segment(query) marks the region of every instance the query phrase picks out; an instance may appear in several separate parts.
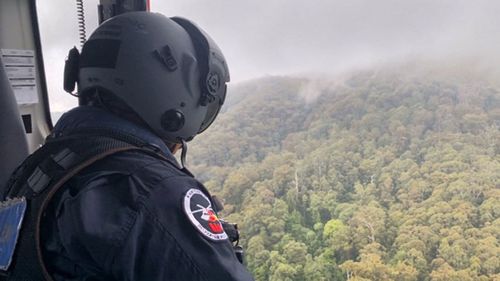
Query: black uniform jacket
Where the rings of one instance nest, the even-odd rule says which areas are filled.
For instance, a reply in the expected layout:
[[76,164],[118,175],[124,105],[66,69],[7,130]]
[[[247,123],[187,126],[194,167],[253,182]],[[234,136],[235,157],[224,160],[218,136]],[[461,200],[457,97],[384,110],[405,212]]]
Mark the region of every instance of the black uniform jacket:
[[59,194],[54,198],[42,223],[43,254],[48,269],[55,280],[139,280],[143,281],[166,280],[254,280],[236,258],[232,247],[220,225],[209,195],[204,186],[187,173],[181,170],[175,159],[161,140],[150,131],[97,108],[87,107],[77,107],[61,117],[54,130],[56,136],[72,130],[98,127],[119,130],[138,137],[159,149],[170,161],[166,161],[139,151],[121,152],[99,161],[84,170],[70,180]]

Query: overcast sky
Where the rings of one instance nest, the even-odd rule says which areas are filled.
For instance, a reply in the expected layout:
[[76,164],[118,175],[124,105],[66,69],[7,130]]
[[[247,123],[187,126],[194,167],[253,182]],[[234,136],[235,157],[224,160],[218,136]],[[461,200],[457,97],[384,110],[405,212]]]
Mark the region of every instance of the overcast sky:
[[[500,1],[421,0],[417,1],[389,0],[378,1],[372,0],[252,0],[151,0],[152,11],[162,13],[168,16],[182,16],[195,21],[211,35],[222,49],[228,61],[233,83],[262,76],[318,72],[337,73],[355,68],[369,67],[381,63],[401,61],[409,58],[446,59],[472,58],[477,61],[500,63]],[[75,45],[79,47],[75,0],[38,0],[39,19],[52,111],[63,111],[74,105],[77,101],[62,91],[62,76],[64,60],[68,50]],[[87,23],[87,38],[97,25],[97,0],[84,0]]]

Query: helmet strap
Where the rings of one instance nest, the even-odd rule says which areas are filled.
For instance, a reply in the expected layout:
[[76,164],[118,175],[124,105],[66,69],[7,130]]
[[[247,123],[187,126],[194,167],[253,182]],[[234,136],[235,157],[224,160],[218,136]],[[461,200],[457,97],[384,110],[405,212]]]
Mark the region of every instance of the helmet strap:
[[183,139],[181,139],[182,148],[181,155],[181,165],[184,170],[186,167],[186,156],[188,147],[187,146],[187,142]]

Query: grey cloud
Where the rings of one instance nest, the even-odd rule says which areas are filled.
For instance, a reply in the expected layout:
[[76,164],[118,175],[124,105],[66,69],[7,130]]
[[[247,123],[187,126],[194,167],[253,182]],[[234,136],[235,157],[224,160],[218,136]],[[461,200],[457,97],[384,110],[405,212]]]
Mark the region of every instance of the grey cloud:
[[[184,16],[195,21],[214,37],[227,57],[234,81],[240,81],[270,74],[286,74],[304,72],[331,72],[335,73],[376,64],[404,60],[409,57],[440,60],[468,58],[478,63],[494,65],[499,62],[500,38],[500,1],[431,0],[410,1],[392,0],[375,1],[371,0],[313,0],[309,1],[289,0],[246,1],[236,0],[183,0],[171,1],[152,0],[152,10],[161,12],[169,16]],[[53,61],[60,55],[59,62],[49,69],[54,73],[63,73],[60,69],[67,48],[78,44],[74,1],[60,0],[39,0],[41,22],[45,51],[50,53]],[[86,0],[88,31],[96,27],[96,1]],[[49,75],[50,84],[62,83],[61,78]]]

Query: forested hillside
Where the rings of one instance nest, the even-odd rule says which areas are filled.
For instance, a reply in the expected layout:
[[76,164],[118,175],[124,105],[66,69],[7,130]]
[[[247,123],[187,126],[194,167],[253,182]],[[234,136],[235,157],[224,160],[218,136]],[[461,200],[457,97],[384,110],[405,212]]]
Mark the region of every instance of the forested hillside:
[[225,209],[221,215],[230,221],[239,222],[247,255],[247,264],[257,280],[289,281],[293,280],[454,281],[483,280],[500,280],[500,89],[490,82],[479,80],[468,75],[436,75],[417,72],[403,75],[396,70],[358,72],[343,78],[319,79],[280,77],[269,77],[240,84],[229,95],[228,105],[214,125],[190,145],[189,166],[213,193],[224,199]]

